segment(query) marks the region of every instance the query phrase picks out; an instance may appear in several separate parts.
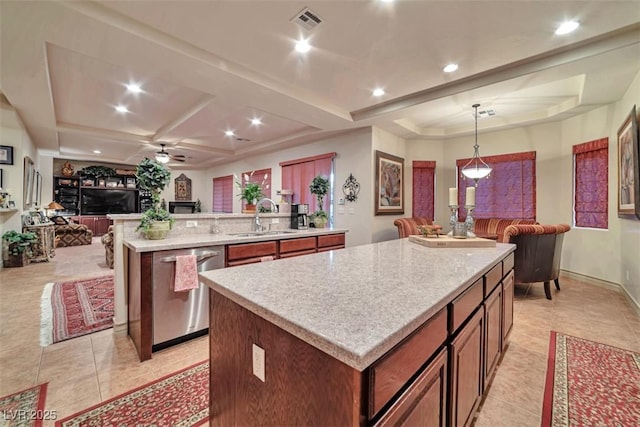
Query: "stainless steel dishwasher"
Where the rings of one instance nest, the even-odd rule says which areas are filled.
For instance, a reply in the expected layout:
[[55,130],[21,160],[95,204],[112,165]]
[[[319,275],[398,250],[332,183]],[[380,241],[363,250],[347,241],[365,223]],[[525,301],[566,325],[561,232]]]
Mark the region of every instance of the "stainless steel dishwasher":
[[198,272],[212,270],[224,267],[224,246],[201,247],[201,248],[160,251],[153,253],[153,342],[152,351],[156,351],[207,333],[209,324],[209,308],[208,287],[201,282],[199,288],[186,292],[174,292],[175,262],[178,255],[197,255]]

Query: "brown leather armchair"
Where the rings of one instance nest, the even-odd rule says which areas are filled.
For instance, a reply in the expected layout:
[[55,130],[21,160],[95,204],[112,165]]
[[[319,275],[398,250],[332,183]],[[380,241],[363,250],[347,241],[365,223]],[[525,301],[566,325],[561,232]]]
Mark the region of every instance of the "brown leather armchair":
[[441,229],[440,225],[434,225],[433,222],[431,219],[422,217],[410,217],[406,218],[401,218],[394,220],[394,224],[398,230],[399,238],[403,238],[407,237],[411,235],[421,235],[422,233],[418,227],[428,225],[433,225],[435,226],[436,229]]
[[514,265],[515,283],[532,283],[543,282],[546,298],[551,300],[550,281],[554,281],[556,289],[560,291],[559,275],[563,238],[565,233],[570,230],[570,226],[566,224],[550,225],[533,224],[529,225],[509,225],[504,232],[505,243],[516,243]]

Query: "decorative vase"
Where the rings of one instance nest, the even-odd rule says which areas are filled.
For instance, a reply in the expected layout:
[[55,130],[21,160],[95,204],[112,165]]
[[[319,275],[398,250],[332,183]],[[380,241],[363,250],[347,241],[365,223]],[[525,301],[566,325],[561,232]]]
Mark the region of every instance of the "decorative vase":
[[153,221],[149,229],[145,233],[145,237],[150,240],[160,240],[165,239],[167,235],[170,230],[170,221]]
[[315,217],[313,220],[313,222],[316,228],[325,228],[327,222],[328,222],[327,218],[319,217]]
[[256,211],[256,205],[254,204],[246,204],[245,207],[245,209],[243,209],[243,213],[255,213]]

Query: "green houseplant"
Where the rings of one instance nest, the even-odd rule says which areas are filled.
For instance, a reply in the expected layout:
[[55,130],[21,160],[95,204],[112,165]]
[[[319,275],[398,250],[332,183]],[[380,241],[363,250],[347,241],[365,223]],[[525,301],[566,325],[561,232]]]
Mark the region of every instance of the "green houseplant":
[[160,163],[149,158],[145,158],[137,165],[136,174],[140,188],[147,190],[151,193],[152,201],[152,207],[143,213],[140,225],[136,229],[136,231],[141,231],[146,238],[154,240],[164,239],[176,220],[160,205],[160,193],[170,182],[170,171]]
[[241,182],[236,178],[235,183],[239,190],[240,191],[238,195],[240,199],[245,201],[246,204],[244,212],[255,212],[255,203],[264,196],[263,188],[268,177],[268,174],[265,174],[261,183],[251,182],[251,178],[255,172],[251,172],[251,174],[243,174],[243,182]]
[[315,195],[317,200],[317,210],[312,215],[312,219],[316,228],[324,228],[328,220],[328,215],[323,208],[323,202],[324,198],[329,191],[330,183],[328,179],[318,174],[312,181],[309,187],[311,193]]
[[32,246],[37,240],[36,234],[31,232],[20,233],[13,230],[5,232],[2,236],[4,257],[3,267],[20,267],[26,265],[26,259],[33,255]]

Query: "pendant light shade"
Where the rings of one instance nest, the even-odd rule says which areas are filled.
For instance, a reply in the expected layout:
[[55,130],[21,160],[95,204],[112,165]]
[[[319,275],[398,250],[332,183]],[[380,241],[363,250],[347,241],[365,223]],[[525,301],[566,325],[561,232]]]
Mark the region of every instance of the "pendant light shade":
[[479,156],[479,146],[477,141],[478,135],[477,127],[478,115],[477,111],[480,104],[474,104],[473,107],[475,109],[474,113],[475,119],[475,138],[474,153],[472,159],[461,168],[461,172],[466,178],[475,180],[475,184],[477,187],[478,180],[489,176],[492,170]]
[[155,156],[156,161],[157,161],[164,164],[168,163],[170,159],[168,153],[157,152]]

